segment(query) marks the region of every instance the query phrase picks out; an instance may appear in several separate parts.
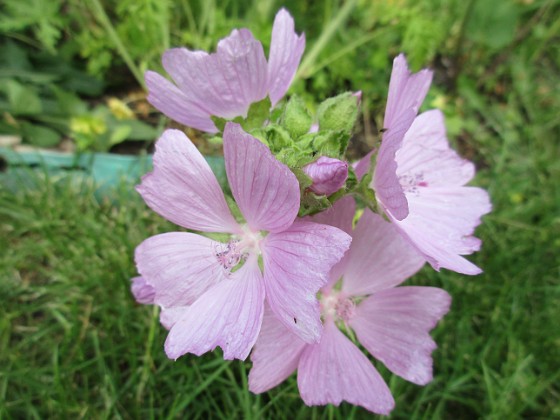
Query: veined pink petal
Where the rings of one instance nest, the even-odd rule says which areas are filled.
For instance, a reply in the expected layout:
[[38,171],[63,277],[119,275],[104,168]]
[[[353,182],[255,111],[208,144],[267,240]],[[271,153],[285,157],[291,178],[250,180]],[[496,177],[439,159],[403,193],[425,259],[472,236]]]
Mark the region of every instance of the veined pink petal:
[[155,293],[155,289],[149,284],[146,281],[143,277],[139,276],[131,279],[132,284],[131,289],[133,295],[136,301],[141,304],[154,304]]
[[348,252],[342,289],[349,296],[363,296],[396,286],[418,271],[425,264],[425,259],[401,235],[397,228],[392,224],[383,220],[381,216],[365,209],[352,235],[352,243]]
[[350,324],[357,334],[359,340],[374,357],[382,361],[391,371],[407,380],[423,386],[432,380],[432,362],[431,353],[437,346],[428,333],[448,311],[451,303],[451,298],[448,293],[441,289],[429,287],[399,287],[378,292],[367,298],[357,306],[355,316],[350,320]]
[[[350,196],[345,196],[334,203],[332,207],[324,211],[305,219],[307,219],[316,223],[324,224],[336,227],[351,235],[353,228],[352,224],[355,213],[355,207],[356,207],[354,198]],[[350,251],[348,250],[344,255],[344,256],[331,270],[329,274],[329,281],[323,288],[323,290],[328,289],[336,284],[340,279],[344,273],[347,266],[348,258]]]
[[158,235],[148,238],[137,247],[135,254],[136,263],[139,271],[155,290],[154,302],[159,305],[165,307],[189,305],[215,284],[226,279],[228,274],[225,268],[220,265],[216,254],[222,244],[196,234],[183,232],[172,232]]
[[470,254],[479,250],[481,244],[480,240],[472,236],[475,228],[481,222],[480,217],[492,210],[488,194],[485,190],[474,187],[450,187],[448,188],[425,188],[416,193],[407,194],[411,211],[409,216],[405,220],[396,222],[397,226],[413,246],[422,253],[434,269],[446,268],[461,273],[471,275],[479,274],[482,270],[461,256]]
[[353,230],[353,221],[355,213],[355,207],[356,209],[355,201],[352,196],[347,195],[335,202],[331,208],[330,208],[305,219],[314,222],[324,224],[336,227],[351,235]]
[[265,305],[265,312],[261,331],[258,338],[251,356],[251,360],[253,365],[249,374],[249,388],[252,393],[262,393],[274,387],[282,382],[292,374],[297,368],[301,354],[306,345],[306,343],[297,337],[280,322],[276,318],[268,306],[269,305]]
[[223,115],[224,118],[232,118],[238,115],[246,116],[250,104],[264,99],[267,95],[267,63],[261,43],[255,39],[248,29],[233,30],[231,35],[219,42],[214,64],[217,71],[216,76],[220,70],[224,81],[226,100],[237,101],[239,105],[246,104],[246,110],[240,113],[236,110],[227,115]]
[[209,232],[220,232],[239,233],[240,229],[230,212],[221,189],[215,176],[204,158],[184,133],[178,130],[166,130],[157,142],[154,158],[154,170],[143,177],[141,183],[136,188],[150,208],[165,218],[176,224],[186,228]]
[[288,167],[277,160],[266,146],[257,139],[243,131],[239,124],[227,122],[224,131],[224,156],[227,175],[232,192],[238,205],[250,228],[254,231],[263,230],[273,232],[278,232],[287,228],[291,225],[298,213],[300,202],[299,184],[295,176]]
[[384,121],[384,127],[385,131],[379,151],[373,182],[373,186],[378,198],[385,210],[391,214],[396,220],[403,220],[408,214],[408,207],[406,198],[397,176],[397,164],[395,160],[395,154],[401,147],[405,134],[412,124],[431,83],[433,73],[427,69],[414,74],[410,73],[405,57],[401,54],[394,60],[389,89],[388,98]]
[[341,332],[332,321],[325,323],[324,331],[320,343],[306,346],[300,361],[298,371],[298,384],[301,396],[307,405],[320,405],[333,404],[337,406],[343,401],[361,406],[375,413],[388,415],[394,406],[394,401],[390,391],[383,379],[365,355]]
[[185,305],[183,306],[175,306],[167,308],[162,308],[160,314],[160,323],[169,331],[173,326],[181,317],[187,310],[189,306]]
[[172,83],[157,73],[148,70],[145,74],[145,79],[149,94],[147,100],[158,110],[170,118],[180,123],[206,132],[215,133],[218,131],[210,117],[211,114],[197,101],[179,89]]
[[374,148],[367,154],[361,159],[353,164],[354,171],[358,180],[361,180],[363,177],[368,171],[370,167],[372,156],[372,155],[378,150]]
[[479,274],[481,270],[461,256],[471,254],[480,248],[480,240],[472,236],[475,228],[481,222],[480,217],[492,210],[487,192],[478,188],[462,186],[474,176],[474,166],[469,162],[459,157],[449,146],[446,136],[443,115],[438,110],[426,112],[417,117],[407,133],[402,147],[395,156],[398,164],[397,176],[406,196],[411,214],[402,221],[395,220],[396,225],[404,235],[425,257],[436,270],[443,267],[465,274]]
[[406,194],[407,183],[419,184],[419,188],[434,187],[447,187],[464,185],[472,179],[475,173],[474,165],[467,160],[461,158],[455,151],[450,148],[447,140],[443,114],[438,110],[431,110],[418,115],[405,136],[402,148],[397,152],[396,159],[398,165],[397,174]]
[[268,64],[268,86],[269,96],[273,106],[282,98],[288,89],[295,75],[301,59],[305,46],[305,34],[298,37],[295,31],[293,18],[283,7],[276,15],[272,31],[270,50]]
[[297,220],[290,228],[282,232],[269,234],[264,240],[261,246],[264,264],[264,278],[267,300],[271,309],[278,318],[287,328],[306,342],[317,342],[321,334],[321,326],[319,306],[315,296],[318,290],[327,283],[330,269],[340,260],[350,245],[350,237],[339,229],[329,226]]
[[188,307],[173,325],[165,343],[165,350],[168,357],[175,359],[187,353],[198,355],[214,350],[219,345],[223,350],[223,356],[225,360],[239,359],[244,360],[248,356],[260,330],[263,316],[264,296],[264,291],[262,279],[256,255],[251,255],[243,266],[226,280],[215,285],[194,302],[192,306]]
[[220,41],[216,53],[211,54],[201,51],[191,51],[185,48],[174,48],[165,52],[162,60],[165,70],[170,74],[186,97],[209,116],[214,115],[224,118],[233,118],[237,116],[245,116],[251,103],[264,99],[267,93],[267,64],[261,43],[254,39],[250,31],[246,29],[232,31],[228,37]]
[[399,126],[400,122],[409,121],[403,117],[403,113],[410,109],[414,110],[414,117],[406,124],[410,127],[430,87],[433,75],[432,70],[424,69],[414,74],[410,72],[405,56],[401,54],[394,59],[384,120],[384,126],[388,131],[392,127]]

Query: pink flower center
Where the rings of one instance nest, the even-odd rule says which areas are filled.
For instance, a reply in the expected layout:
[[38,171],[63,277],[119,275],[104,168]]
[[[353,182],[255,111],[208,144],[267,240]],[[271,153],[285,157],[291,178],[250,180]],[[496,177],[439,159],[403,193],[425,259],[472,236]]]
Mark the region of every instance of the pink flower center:
[[323,295],[320,301],[322,315],[325,319],[330,318],[334,319],[335,322],[340,320],[347,322],[355,315],[355,305],[351,298],[344,296],[341,292],[331,291],[328,293]]
[[241,242],[238,240],[232,240],[227,243],[216,243],[214,251],[215,251],[215,255],[219,263],[224,269],[229,271],[242,261],[240,260],[245,257],[239,248],[238,244]]
[[253,232],[246,228],[239,239],[235,238],[226,243],[216,243],[214,247],[214,252],[219,264],[226,270],[230,271],[246,260],[248,255],[253,252],[259,254],[260,254],[260,242],[262,239],[260,232]]
[[399,176],[399,181],[405,193],[410,193],[415,195],[419,195],[419,187],[427,187],[428,183],[424,179],[424,175],[423,171],[418,173],[412,174],[409,173]]

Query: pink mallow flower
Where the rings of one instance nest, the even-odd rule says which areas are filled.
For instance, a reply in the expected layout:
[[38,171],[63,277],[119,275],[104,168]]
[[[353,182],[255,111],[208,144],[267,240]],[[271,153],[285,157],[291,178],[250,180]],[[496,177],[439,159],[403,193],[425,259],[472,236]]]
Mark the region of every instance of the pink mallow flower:
[[219,42],[216,53],[209,54],[203,51],[191,51],[185,48],[174,48],[165,52],[162,59],[163,67],[176,83],[174,84],[154,71],[146,71],[145,78],[149,94],[148,101],[157,109],[172,119],[185,125],[204,131],[214,133],[218,131],[210,117],[214,116],[229,119],[239,116],[246,117],[250,105],[263,99],[268,95],[273,106],[284,96],[296,72],[305,47],[305,38],[303,34],[299,36],[295,33],[293,18],[285,9],[281,9],[276,15],[273,27],[268,63],[261,43],[255,39],[248,29],[233,30],[230,35]]
[[348,176],[348,163],[338,159],[330,158],[322,155],[319,159],[303,167],[305,174],[311,178],[313,182],[309,189],[313,192],[320,195],[330,195],[337,191],[344,186]]
[[[428,333],[449,310],[451,298],[443,289],[429,287],[394,287],[419,270],[425,260],[398,234],[394,225],[384,221],[381,217],[366,209],[355,229],[351,231],[354,208],[353,198],[345,197],[325,213],[314,216],[317,220],[334,225],[351,232],[353,238],[351,246],[345,257],[331,273],[331,281],[322,289],[320,301],[325,330],[319,343],[308,344],[292,334],[269,311],[265,311],[262,329],[251,357],[253,364],[249,377],[249,387],[252,392],[259,393],[266,391],[282,382],[296,370],[298,387],[302,398],[307,405],[339,404],[344,401],[361,406],[375,413],[387,414],[394,408],[394,400],[386,383],[366,356],[342,331],[352,329],[360,343],[377,359],[384,363],[388,369],[407,380],[422,386],[432,380],[432,352],[437,346]],[[342,283],[340,288],[334,287],[340,278]]]
[[[432,74],[427,69],[412,75],[402,54],[394,60],[384,124],[385,130],[377,159],[375,171],[371,187],[375,190],[377,199],[390,220],[395,223],[401,233],[426,259],[434,269],[446,268],[463,274],[474,275],[482,272],[479,268],[461,256],[471,254],[480,249],[481,241],[473,235],[475,229],[481,222],[481,217],[491,210],[489,196],[484,189],[465,186],[474,176],[475,169],[472,163],[459,157],[449,146],[442,113],[438,110],[427,111],[416,117],[419,108],[430,86]],[[367,171],[371,155],[367,154],[356,166],[356,173],[360,178]]]
[[227,177],[233,196],[247,224],[239,224],[232,215],[216,178],[205,160],[193,144],[180,130],[166,130],[156,144],[153,172],[145,175],[137,189],[149,207],[170,221],[185,228],[205,232],[218,232],[230,234],[230,240],[224,243],[194,233],[182,232],[165,233],[148,238],[136,248],[136,264],[143,281],[154,288],[153,302],[162,307],[161,321],[170,331],[165,344],[167,356],[175,359],[186,353],[202,354],[219,346],[223,349],[225,359],[246,359],[261,328],[265,297],[271,309],[286,328],[307,342],[318,342],[321,333],[320,310],[315,294],[327,282],[329,270],[339,261],[349,246],[350,238],[345,232],[333,227],[307,221],[296,220],[300,202],[299,184],[294,174],[274,157],[263,143],[243,131],[238,124],[227,123],[224,132],[224,156]]

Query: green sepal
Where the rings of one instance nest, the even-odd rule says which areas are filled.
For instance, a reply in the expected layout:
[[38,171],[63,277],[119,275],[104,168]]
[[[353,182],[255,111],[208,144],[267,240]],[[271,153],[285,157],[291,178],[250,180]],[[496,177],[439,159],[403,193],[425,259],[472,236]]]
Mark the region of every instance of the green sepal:
[[312,185],[313,181],[301,168],[302,167],[293,167],[291,168],[290,168],[296,177],[298,181],[300,189],[300,195],[302,196],[304,195],[306,190]]
[[211,116],[210,118],[214,123],[217,129],[222,133],[228,120],[220,117],[215,116]]
[[352,92],[347,92],[331,98],[327,99],[320,104],[317,111],[319,127],[321,131],[335,130],[336,131],[341,130],[349,135],[352,131],[357,119],[359,110],[358,105],[359,101]]
[[271,110],[270,115],[270,122],[273,123],[277,123],[279,124],[283,116],[286,103],[285,101],[282,101],[278,104]]
[[231,121],[240,124],[245,131],[249,131],[263,126],[264,122],[270,118],[270,113],[271,103],[268,97],[258,102],[255,102],[251,104],[248,110],[246,119],[240,116],[230,120],[215,116],[210,117],[220,132],[223,132],[227,122]]
[[262,100],[258,102],[252,103],[249,109],[247,114],[247,118],[243,119],[242,117],[236,117],[233,121],[238,123],[242,126],[245,131],[250,131],[250,130],[262,127],[265,122],[270,119],[271,102],[268,96]]
[[278,125],[274,124],[270,124],[265,127],[259,130],[254,131],[259,132],[265,137],[270,148],[273,153],[278,153],[281,151],[294,145],[294,143],[289,133],[285,129]]
[[336,158],[342,158],[344,155],[348,146],[348,142],[350,137],[347,133],[341,130],[333,131],[324,131],[322,130],[316,134],[313,140],[313,149],[315,153],[321,156],[326,156]]
[[283,149],[276,154],[276,158],[286,165],[292,169],[296,168],[300,168],[314,159],[314,155],[311,149],[307,149],[300,148],[298,144],[294,144],[291,146]]
[[353,189],[353,193],[359,196],[363,200],[365,205],[373,211],[378,212],[377,200],[375,194],[374,190],[370,186],[373,178],[374,166],[374,161],[375,157],[374,153],[371,157],[370,167],[368,171],[357,184]]
[[311,127],[313,120],[310,112],[302,99],[295,95],[290,98],[285,107],[282,119],[282,126],[289,132],[292,137],[296,139],[308,133]]
[[302,217],[315,214],[325,210],[331,207],[332,205],[328,198],[323,195],[317,195],[312,192],[308,191],[302,197],[300,207],[298,214],[299,217]]
[[250,136],[251,135],[270,148],[269,145],[266,133],[263,127],[258,129],[254,129],[249,131]]

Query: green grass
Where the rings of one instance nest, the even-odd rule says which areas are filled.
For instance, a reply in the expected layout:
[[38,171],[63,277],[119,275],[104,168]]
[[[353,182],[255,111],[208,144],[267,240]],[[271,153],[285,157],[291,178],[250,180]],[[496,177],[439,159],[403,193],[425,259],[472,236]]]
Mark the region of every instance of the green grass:
[[[0,184],[0,408],[0,418],[233,418],[340,419],[368,417],[366,410],[348,405],[309,408],[302,404],[294,377],[265,395],[257,396],[247,392],[246,376],[251,362],[224,362],[218,352],[201,357],[185,356],[174,362],[166,359],[163,348],[166,332],[159,324],[156,310],[136,304],[129,291],[129,279],[136,274],[133,262],[134,247],[150,235],[176,229],[149,210],[130,186],[123,184],[101,200],[94,197],[95,188],[86,182],[62,176],[46,176],[40,171],[29,182],[22,179],[16,193]],[[428,102],[443,103],[452,140],[463,155],[476,162],[479,171],[475,184],[489,189],[494,208],[477,232],[485,244],[473,260],[486,271],[476,278],[425,269],[409,283],[444,287],[454,297],[451,311],[432,333],[439,346],[434,355],[434,381],[424,388],[406,382],[376,364],[392,388],[397,405],[392,418],[457,418],[461,419],[560,418],[560,364],[558,360],[560,305],[560,143],[560,86],[557,82],[559,51],[558,1],[524,2],[525,23],[533,25],[528,33],[520,23],[509,46],[497,49],[466,38],[459,44],[472,53],[455,55],[457,44],[433,47],[461,68],[449,78],[444,65],[436,64],[436,83]],[[383,108],[383,96],[377,92],[386,88],[386,78],[375,78],[377,88],[363,92],[370,111]],[[396,37],[375,41],[392,49],[399,45]],[[364,77],[367,62],[360,68],[359,77]],[[351,33],[338,32],[338,39]]]

